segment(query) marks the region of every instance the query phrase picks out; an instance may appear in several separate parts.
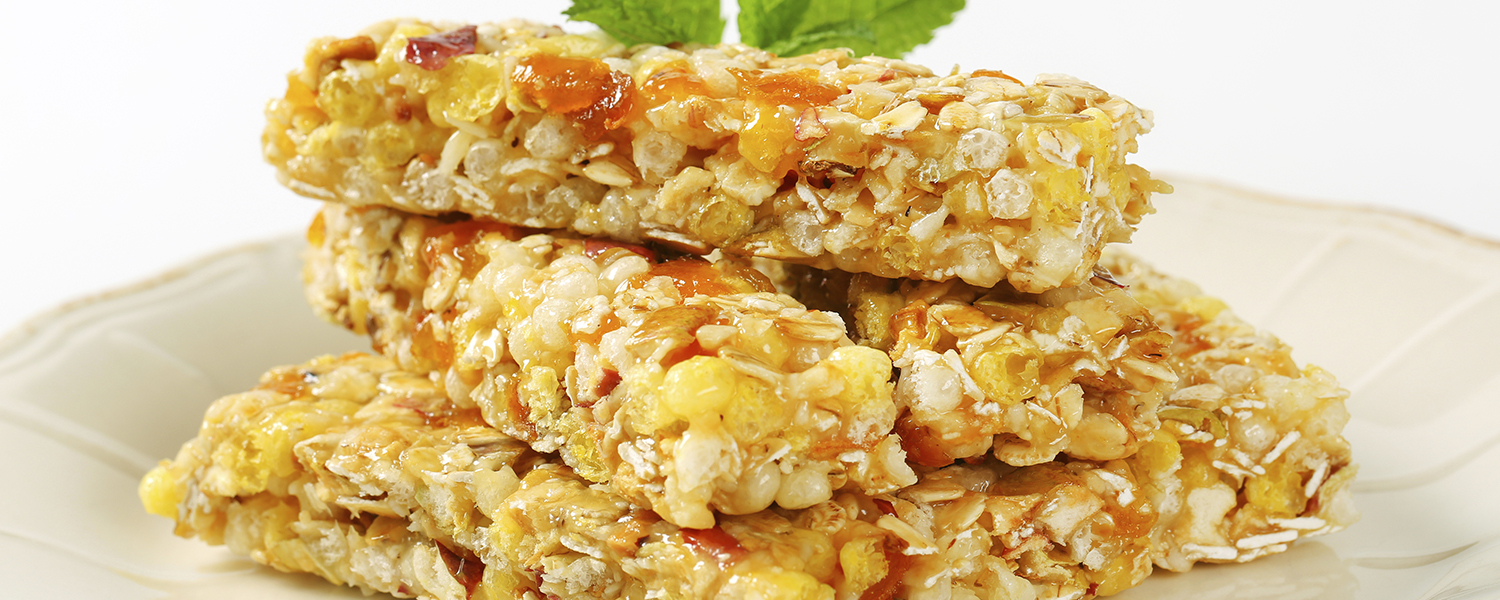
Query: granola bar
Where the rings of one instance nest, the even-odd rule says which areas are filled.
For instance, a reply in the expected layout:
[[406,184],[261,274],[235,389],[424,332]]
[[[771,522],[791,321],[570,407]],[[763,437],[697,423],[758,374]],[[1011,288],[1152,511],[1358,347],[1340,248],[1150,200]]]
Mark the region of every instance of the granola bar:
[[[689,432],[642,423],[636,415],[672,398],[743,386],[718,380],[727,365],[748,376],[774,369],[784,381],[774,392],[792,403],[748,393],[721,401],[730,447],[740,449],[718,468],[726,495],[738,479],[733,463],[758,464],[756,444],[781,438],[794,445],[780,462],[839,459],[815,468],[852,476],[864,491],[875,493],[910,480],[904,460],[932,468],[993,453],[1007,464],[1022,466],[1051,461],[1060,451],[1079,459],[1108,460],[1128,457],[1156,427],[1155,407],[1176,378],[1162,362],[1169,335],[1156,329],[1147,312],[1122,291],[1089,284],[1036,296],[976,289],[959,282],[911,282],[902,290],[869,287],[850,296],[875,308],[860,312],[857,338],[876,347],[849,347],[839,316],[805,308],[786,295],[777,296],[775,326],[756,315],[745,295],[696,283],[729,273],[770,289],[758,272],[730,262],[697,263],[698,274],[687,278],[678,261],[648,267],[650,260],[617,247],[587,268],[606,274],[612,257],[630,261],[639,290],[608,277],[598,282],[571,265],[567,250],[554,256],[540,251],[518,272],[516,250],[496,246],[498,239],[475,237],[433,256],[458,257],[447,267],[429,271],[410,248],[441,238],[449,226],[383,209],[360,211],[330,204],[318,226],[309,263],[309,290],[320,313],[347,326],[368,322],[377,347],[411,369],[442,371],[456,399],[506,407],[495,395],[519,394],[521,406],[544,405],[544,409],[487,412],[493,424],[546,452],[561,448],[569,463],[594,481],[610,481],[635,498],[643,460],[670,477],[685,461],[651,457],[651,449],[673,447]],[[828,426],[863,426],[862,437],[821,433],[819,412],[788,427],[759,412],[769,404],[801,416],[807,387],[829,385],[789,360],[814,350],[834,358],[859,356],[862,363],[837,368],[848,389],[871,389],[872,399],[857,402],[830,390],[811,405],[827,410]],[[673,316],[666,330],[709,357],[682,359],[677,349],[649,360],[620,355],[608,334],[593,333],[598,323],[623,322],[632,339],[671,338],[652,330],[648,313],[678,315],[683,305],[721,307],[720,317],[695,321]],[[570,380],[561,398],[530,399],[534,387],[522,382],[517,391],[472,383],[517,371],[517,365],[550,369]],[[489,362],[426,358],[483,343],[509,347]],[[571,424],[551,415],[576,414],[597,431],[625,434],[565,440]],[[542,325],[576,329],[573,337],[545,344],[533,330]],[[796,267],[827,280],[802,286],[828,291],[844,274]],[[681,525],[688,516],[665,507],[679,501],[669,495],[649,502]],[[589,280],[591,296],[562,293],[558,288],[577,279]],[[742,513],[727,495],[710,504],[721,510]],[[759,423],[751,430],[735,424],[734,410]],[[776,497],[780,506],[797,507],[815,501]],[[893,363],[903,371],[893,389],[886,385]],[[797,447],[800,431],[812,432],[806,449]],[[858,386],[852,385],[857,368],[869,370]],[[860,439],[878,441],[875,446],[849,446]],[[640,286],[665,273],[657,288]],[[603,465],[589,466],[594,454],[603,456]],[[862,274],[853,280],[889,282]],[[541,366],[538,346],[551,362]],[[878,479],[861,473],[880,468]],[[656,393],[666,383],[683,385]],[[730,303],[748,308],[725,312]],[[765,451],[781,452],[779,441]]]
[[1125,159],[1151,125],[1151,113],[1075,78],[1045,75],[1029,85],[994,69],[944,75],[902,61],[831,50],[785,58],[740,44],[626,47],[604,36],[566,35],[558,28],[517,21],[471,26],[403,20],[381,23],[352,38],[318,40],[309,47],[302,69],[290,76],[285,97],[270,102],[262,148],[284,184],[307,197],[356,205],[382,205],[430,215],[456,211],[513,225],[571,230],[633,243],[655,241],[702,254],[714,250],[884,276],[964,281],[987,288],[1004,280],[1029,293],[1085,282],[1104,243],[1127,241],[1140,218],[1150,212],[1149,194],[1170,189]]
[[1157,431],[1157,407],[1178,379],[1164,360],[1172,337],[1157,327],[1148,311],[1117,284],[1101,278],[1040,294],[1023,294],[1006,285],[980,289],[955,280],[940,283],[760,264],[779,286],[811,306],[842,313],[856,342],[887,352],[899,373],[893,398],[901,411],[896,428],[912,462],[933,467],[990,452],[1007,464],[1026,465],[1050,461],[1061,453],[1075,458],[1109,460],[1130,456]]
[[772,505],[800,509],[826,500],[846,484],[870,494],[894,491],[916,481],[894,428],[890,359],[882,352],[852,344],[838,315],[809,309],[777,292],[759,272],[730,261],[660,260],[655,250],[603,240],[534,233],[469,219],[447,222],[386,209],[328,204],[312,224],[306,274],[310,301],[320,316],[370,336],[376,349],[413,372],[430,372],[459,406],[476,407],[490,425],[542,452],[560,452],[567,464],[588,480],[609,483],[619,492],[681,526],[705,528],[715,524],[714,511],[745,515]]
[[[963,454],[954,440],[975,439],[1007,462],[1026,465],[1028,455],[1046,460],[1060,450],[1077,458],[1125,458],[1138,471],[1161,515],[1152,545],[1158,566],[1184,571],[1196,562],[1240,562],[1285,550],[1295,539],[1341,530],[1357,518],[1348,489],[1356,470],[1341,431],[1349,416],[1343,406],[1347,394],[1328,373],[1316,367],[1298,368],[1285,343],[1247,324],[1189,282],[1161,274],[1120,250],[1107,250],[1098,277],[1085,286],[1051,291],[1032,298],[1002,286],[986,290],[954,282],[896,281],[761,262],[756,265],[782,289],[813,307],[842,312],[856,342],[888,351],[899,374],[894,399],[902,410],[896,426],[913,462],[942,465]],[[1030,397],[1008,409],[1032,417],[1028,427],[987,440],[973,431],[994,435],[992,422],[1016,422],[1016,415],[1002,421],[977,409],[1023,385]],[[1055,349],[1044,359],[1032,361],[1009,358],[1019,353],[993,343],[995,330],[1033,340],[1031,347]],[[1061,410],[1062,388],[1083,391],[1083,420],[1076,408]],[[915,432],[949,440],[945,454],[918,442]],[[1139,395],[1122,404],[1120,393],[1134,389]],[[1089,414],[1109,427],[1087,427]],[[1064,436],[1056,427],[1057,421],[1072,427]],[[986,360],[983,353],[998,350],[1001,356]],[[1124,290],[1111,273],[1132,285]],[[958,389],[969,395],[954,403]]]
[[924,474],[917,484],[895,494],[866,495],[847,490],[807,508],[722,517],[713,528],[681,529],[601,485],[592,485],[566,467],[485,425],[475,409],[458,406],[425,377],[400,371],[389,360],[354,353],[271,370],[253,391],[224,397],[209,407],[199,435],[142,479],[140,495],[149,512],[176,520],[176,533],[221,545],[283,571],[312,573],[365,591],[446,600],[662,598],[1074,598],[1111,594],[1139,582],[1151,569],[1147,541],[1155,513],[1123,461],[1052,463],[1019,469],[997,463],[961,464]]
[[1171,365],[1181,380],[1157,412],[1163,425],[1130,461],[1162,516],[1152,537],[1156,565],[1181,572],[1196,562],[1241,562],[1285,550],[1294,540],[1344,529],[1358,519],[1349,488],[1357,470],[1341,432],[1350,417],[1343,404],[1348,394],[1329,373],[1315,366],[1298,367],[1286,343],[1238,318],[1220,301],[1204,294],[1194,283],[1162,274],[1123,252],[1109,251],[1101,264],[1130,284],[1132,294],[1153,312],[1156,322],[1175,337],[1169,352]]

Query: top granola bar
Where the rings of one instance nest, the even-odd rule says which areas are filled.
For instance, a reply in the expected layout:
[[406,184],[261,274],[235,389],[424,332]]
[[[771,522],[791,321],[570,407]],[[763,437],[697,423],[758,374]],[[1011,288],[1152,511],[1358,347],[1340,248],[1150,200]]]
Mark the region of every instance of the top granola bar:
[[406,20],[378,24],[357,37],[313,42],[302,70],[290,76],[287,94],[269,105],[263,150],[285,184],[305,196],[357,205],[385,205],[428,215],[456,211],[524,227],[561,228],[633,242],[654,241],[701,254],[715,250],[882,276],[965,281],[985,288],[1007,280],[1020,291],[1037,292],[1087,281],[1104,243],[1128,241],[1136,222],[1150,211],[1149,193],[1170,189],[1124,158],[1136,148],[1135,136],[1151,128],[1150,113],[1080,80],[1045,75],[1030,86],[992,69],[942,76],[908,62],[831,50],[784,58],[740,44],[626,47],[604,36],[567,35],[561,29],[517,21],[466,27]]

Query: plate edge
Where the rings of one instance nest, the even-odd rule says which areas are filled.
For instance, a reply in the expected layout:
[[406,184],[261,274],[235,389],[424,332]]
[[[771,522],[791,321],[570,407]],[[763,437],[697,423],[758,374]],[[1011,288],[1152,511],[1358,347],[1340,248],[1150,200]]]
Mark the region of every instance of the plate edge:
[[241,243],[193,258],[157,273],[138,280],[87,294],[33,314],[0,335],[0,362],[4,362],[5,358],[16,354],[37,338],[37,334],[49,328],[59,326],[64,319],[78,311],[121,298],[162,287],[180,281],[212,264],[234,256],[266,252],[280,245],[291,242],[300,236],[295,232],[288,232],[259,240]]

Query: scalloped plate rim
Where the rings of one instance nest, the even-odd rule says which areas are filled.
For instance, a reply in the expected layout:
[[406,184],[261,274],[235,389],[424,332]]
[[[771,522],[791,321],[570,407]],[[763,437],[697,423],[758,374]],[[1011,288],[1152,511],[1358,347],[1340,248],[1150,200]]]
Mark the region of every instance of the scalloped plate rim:
[[274,250],[298,234],[290,231],[285,233],[240,243],[188,259],[155,274],[136,280],[81,295],[30,315],[0,335],[0,366],[4,365],[10,358],[23,352],[25,346],[34,342],[50,328],[65,326],[65,322],[79,313],[106,303],[159,289],[199,274],[205,269],[221,261],[239,256]]

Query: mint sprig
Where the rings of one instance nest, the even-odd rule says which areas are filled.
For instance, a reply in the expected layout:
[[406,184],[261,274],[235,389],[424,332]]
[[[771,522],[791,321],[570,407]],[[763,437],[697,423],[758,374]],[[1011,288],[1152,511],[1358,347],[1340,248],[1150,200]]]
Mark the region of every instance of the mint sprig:
[[[737,24],[742,41],[780,55],[802,54],[828,48],[850,48],[857,57],[871,54],[898,57],[931,40],[934,30],[951,22],[955,13],[963,8],[966,0],[738,0],[740,9]],[[687,42],[716,43],[721,39],[724,21],[719,15],[719,3],[714,0],[576,0],[566,14],[574,20],[591,22],[626,44]]]
[[574,0],[573,5],[563,13],[573,20],[593,23],[616,39],[628,45],[647,43],[664,45],[673,42],[693,42],[713,44],[721,40],[725,22],[720,13],[719,0]]
[[742,41],[778,54],[799,54],[832,47],[848,47],[858,56],[873,54],[898,57],[931,40],[934,30],[951,22],[954,14],[964,6],[964,0],[739,0],[741,11],[737,22]]

